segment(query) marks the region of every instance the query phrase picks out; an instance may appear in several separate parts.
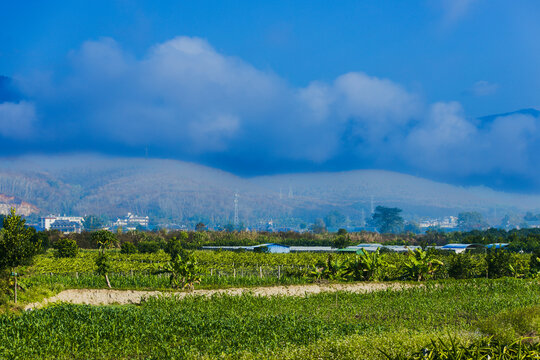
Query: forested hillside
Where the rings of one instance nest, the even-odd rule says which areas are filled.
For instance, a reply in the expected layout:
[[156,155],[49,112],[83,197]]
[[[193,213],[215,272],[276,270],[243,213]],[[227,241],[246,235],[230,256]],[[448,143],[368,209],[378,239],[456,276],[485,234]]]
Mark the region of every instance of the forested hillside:
[[436,182],[412,176],[386,171],[365,170],[348,172],[280,175],[250,178],[242,178],[220,170],[181,161],[137,158],[112,158],[93,155],[73,155],[69,156],[38,156],[3,159],[0,166],[0,194],[19,199],[35,206],[38,213],[105,214],[111,216],[134,212],[165,220],[183,221],[192,220],[225,223],[232,219],[234,194],[239,193],[239,217],[244,223],[281,218],[298,218],[309,221],[336,209],[354,221],[369,213],[372,196],[375,205],[399,206],[408,215],[428,216],[451,215],[464,210],[478,210],[485,213],[512,211],[537,210],[540,197],[501,193],[485,188],[465,188]]

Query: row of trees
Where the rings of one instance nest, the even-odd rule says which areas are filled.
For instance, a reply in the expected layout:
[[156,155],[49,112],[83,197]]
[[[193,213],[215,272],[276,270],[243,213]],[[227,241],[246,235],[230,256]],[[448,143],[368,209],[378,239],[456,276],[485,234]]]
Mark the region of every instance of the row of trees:
[[[404,233],[409,233],[419,234],[421,231],[420,227],[415,222],[406,222],[402,216],[402,209],[395,207],[391,207],[377,206],[374,211],[371,217],[366,219],[365,224],[367,228],[375,228],[381,233],[399,234]],[[458,214],[457,229],[461,231],[466,231],[486,229],[489,227],[488,223],[485,221],[482,214],[478,212],[463,212]],[[318,219],[310,226],[310,230],[315,233],[325,233],[329,227],[335,228],[345,224],[346,220],[345,216],[337,211],[332,211],[323,219]],[[509,223],[508,216],[503,219],[503,224]]]
[[[529,252],[540,247],[540,229],[514,229],[509,231],[502,229],[491,229],[485,230],[476,230],[465,232],[440,232],[432,229],[423,234],[404,233],[400,234],[382,234],[364,231],[349,233],[342,228],[336,233],[323,233],[319,234],[311,233],[283,232],[237,232],[213,231],[131,231],[120,233],[113,233],[103,230],[98,232],[108,233],[115,237],[118,244],[131,243],[135,252],[150,253],[164,248],[168,240],[175,238],[182,242],[184,249],[197,249],[204,245],[217,246],[248,246],[266,243],[275,243],[293,246],[329,246],[337,248],[342,248],[352,244],[365,243],[377,243],[389,245],[417,245],[421,246],[436,245],[444,245],[450,243],[477,243],[481,244],[502,243],[510,243],[509,249],[515,251],[522,251]],[[92,232],[65,235],[55,231],[45,231],[39,232],[29,229],[32,241],[41,244],[42,249],[63,247],[67,246],[63,238],[73,240],[80,248],[95,249],[99,247]]]

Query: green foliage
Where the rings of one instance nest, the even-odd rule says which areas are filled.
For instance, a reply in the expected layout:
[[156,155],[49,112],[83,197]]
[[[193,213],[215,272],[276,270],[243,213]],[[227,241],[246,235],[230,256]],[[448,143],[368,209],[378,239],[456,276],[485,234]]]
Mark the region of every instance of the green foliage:
[[191,252],[185,252],[176,255],[173,260],[165,265],[164,270],[170,274],[170,283],[173,288],[178,288],[187,289],[191,292],[194,288],[194,285],[200,283],[201,279],[200,272],[196,256]]
[[103,276],[107,275],[110,272],[111,268],[110,259],[107,253],[103,252],[99,252],[96,257],[95,259],[96,269],[96,274]]
[[112,247],[116,246],[116,245],[118,241],[117,235],[109,231],[105,230],[97,230],[91,234],[91,238],[94,243],[95,244],[101,249],[111,248]]
[[355,256],[348,264],[345,277],[349,279],[356,280],[369,281],[373,280],[378,281],[384,279],[384,270],[392,266],[385,261],[378,250],[375,252],[369,253],[363,250],[360,254]]
[[[246,294],[239,296],[187,296],[183,298],[172,296],[150,298],[138,306],[93,306],[60,304],[18,315],[0,315],[0,358],[5,359],[209,359],[380,359],[385,358],[378,349],[404,357],[411,348],[415,351],[425,348],[430,339],[456,337],[463,343],[476,343],[475,337],[487,336],[477,326],[478,319],[488,319],[503,313],[530,308],[538,303],[540,288],[535,281],[508,279],[492,280],[478,279],[465,282],[455,281],[409,288],[401,291],[382,291],[370,293],[322,293],[309,296],[263,297]],[[491,359],[506,359],[501,356]]]
[[393,233],[397,234],[402,232],[404,227],[404,223],[403,219],[399,214],[403,211],[398,208],[392,208],[380,206],[377,206],[373,214],[372,218],[373,222],[378,229],[380,233]]
[[347,274],[347,261],[342,257],[335,257],[332,255],[327,255],[326,260],[324,261],[319,261],[317,264],[310,267],[305,276],[312,278],[317,281],[324,280],[322,279],[331,280],[344,280]]
[[54,244],[55,251],[54,253],[56,258],[74,258],[78,255],[79,249],[78,245],[74,240],[67,238],[63,238],[59,240]]
[[420,249],[416,249],[413,251],[409,250],[407,261],[404,263],[403,274],[405,278],[418,281],[422,281],[435,276],[441,269],[444,264],[428,252]]
[[502,342],[488,338],[482,339],[471,344],[464,344],[453,339],[449,342],[445,342],[441,340],[433,341],[421,350],[411,355],[400,355],[396,356],[386,355],[387,360],[434,360],[438,359],[451,360],[487,360],[491,359],[512,360],[519,360],[540,359],[540,344],[527,341],[520,339],[508,342]]
[[32,232],[31,242],[36,246],[40,246],[42,252],[46,251],[51,245],[49,237],[46,231],[37,231],[33,228],[29,228]]
[[344,248],[350,245],[351,245],[351,243],[350,238],[346,235],[347,234],[337,235],[334,241],[334,247],[340,249],[340,248]]
[[483,263],[483,258],[466,253],[462,253],[458,254],[452,254],[447,257],[447,263],[446,261],[448,276],[457,279],[463,279],[472,278],[484,275],[479,269],[478,262],[482,261]]
[[125,242],[121,244],[121,253],[124,254],[133,254],[137,253],[137,247],[131,242]]
[[478,326],[482,333],[492,336],[495,339],[505,343],[509,343],[518,338],[534,336],[538,337],[540,334],[540,307],[539,305],[517,309],[508,310],[487,318],[478,321]]
[[170,256],[171,260],[175,259],[179,256],[177,255],[183,256],[185,255],[185,251],[182,245],[182,241],[180,240],[175,237],[173,238],[168,240],[164,249],[166,253]]
[[108,231],[104,230],[99,230],[92,233],[92,238],[99,247],[99,252],[95,260],[96,274],[104,276],[108,287],[111,288],[111,286],[108,275],[111,267],[109,257],[105,250],[105,249],[110,248],[116,245],[118,241],[116,235]]
[[160,249],[160,243],[156,241],[146,240],[148,241],[142,241],[137,244],[137,248],[140,253],[155,253],[159,251]]
[[9,215],[4,218],[3,224],[3,228],[0,233],[0,270],[7,269],[11,269],[21,265],[25,265],[30,263],[35,255],[40,251],[40,244],[33,243],[32,238],[33,232],[25,226],[25,220],[20,216],[15,214],[15,209],[12,208]]
[[491,278],[497,278],[505,276],[512,276],[512,271],[510,267],[511,253],[505,250],[497,249],[488,250],[486,258],[488,275]]
[[536,274],[540,273],[540,248],[538,249],[536,249],[532,254],[530,260],[530,269],[531,273]]

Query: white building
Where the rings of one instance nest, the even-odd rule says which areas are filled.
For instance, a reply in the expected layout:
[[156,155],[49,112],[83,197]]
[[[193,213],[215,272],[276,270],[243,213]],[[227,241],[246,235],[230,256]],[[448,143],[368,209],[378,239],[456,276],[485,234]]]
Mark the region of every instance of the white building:
[[47,215],[49,216],[41,217],[39,220],[39,224],[42,229],[46,230],[50,230],[53,223],[58,220],[73,222],[78,223],[82,229],[84,219],[83,217],[71,216],[63,216]]
[[121,227],[129,230],[133,230],[137,228],[137,226],[147,228],[149,224],[149,216],[140,216],[130,213],[128,213],[126,217],[121,218],[117,218],[116,222],[113,223],[113,227]]
[[456,228],[457,226],[457,217],[453,216],[448,216],[448,217],[436,219],[427,219],[419,222],[419,227],[423,229],[431,227],[448,228]]
[[65,234],[74,233],[81,233],[82,229],[82,225],[78,222],[77,221],[61,220],[56,220],[50,225],[50,229],[59,231]]

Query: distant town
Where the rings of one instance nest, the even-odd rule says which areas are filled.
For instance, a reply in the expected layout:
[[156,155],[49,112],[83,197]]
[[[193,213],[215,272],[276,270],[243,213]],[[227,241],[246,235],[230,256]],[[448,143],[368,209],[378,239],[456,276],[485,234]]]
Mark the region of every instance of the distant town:
[[[340,229],[344,229],[350,232],[381,232],[381,230],[373,220],[373,214],[359,224],[353,224],[342,215],[336,212],[332,212],[324,218],[315,220],[310,224],[300,221],[291,226],[281,226],[272,220],[262,220],[251,226],[246,226],[236,217],[234,222],[221,225],[198,222],[194,224],[185,224],[167,223],[155,224],[150,217],[129,212],[124,216],[112,220],[92,215],[81,216],[69,215],[49,215],[40,217],[34,222],[28,220],[27,224],[39,231],[56,231],[66,234],[105,229],[114,232],[121,232],[139,230],[176,230],[247,231],[314,233],[331,232],[336,232]],[[540,216],[528,213],[523,216],[505,216],[498,225],[488,224],[479,212],[464,212],[454,216],[448,216],[436,218],[424,218],[417,221],[405,221],[398,215],[397,225],[391,228],[383,229],[385,233],[408,233],[421,234],[431,231],[446,232],[459,231],[482,230],[493,228],[507,230],[529,228],[540,228]],[[402,210],[395,208],[378,207],[378,209],[395,209],[398,214]]]

